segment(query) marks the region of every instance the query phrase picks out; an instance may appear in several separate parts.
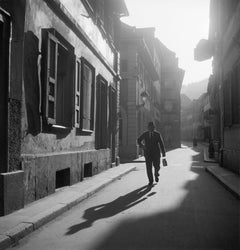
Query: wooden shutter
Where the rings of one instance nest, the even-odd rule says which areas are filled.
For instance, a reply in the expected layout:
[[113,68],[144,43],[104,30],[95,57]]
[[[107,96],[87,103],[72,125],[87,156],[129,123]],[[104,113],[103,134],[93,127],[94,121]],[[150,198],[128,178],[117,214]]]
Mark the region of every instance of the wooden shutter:
[[82,61],[78,60],[76,62],[76,70],[75,93],[75,127],[79,128],[80,126],[80,98],[81,82],[81,62]]
[[47,44],[47,64],[46,85],[46,94],[45,113],[48,124],[56,124],[56,108],[57,88],[57,69],[58,49],[58,41],[52,34],[48,33]]
[[82,128],[88,130],[90,130],[91,114],[91,97],[92,79],[92,72],[90,68],[85,64],[83,66],[83,75],[82,94],[83,98],[82,117]]
[[97,102],[96,113],[96,124],[95,129],[96,147],[97,149],[102,148],[107,148],[108,144],[108,83],[101,75],[97,75],[97,88],[96,98]]
[[91,109],[90,120],[91,118],[90,125],[90,129],[93,130],[94,130],[94,121],[95,105],[95,71],[93,67],[92,71],[92,75],[91,90]]

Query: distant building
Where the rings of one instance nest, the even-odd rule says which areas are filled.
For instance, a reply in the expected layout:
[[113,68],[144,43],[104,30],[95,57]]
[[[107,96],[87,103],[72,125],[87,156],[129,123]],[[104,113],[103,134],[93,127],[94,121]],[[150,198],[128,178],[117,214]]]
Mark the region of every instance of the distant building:
[[185,71],[178,67],[178,60],[176,57],[175,53],[171,51],[164,45],[158,40],[157,45],[161,53],[161,90],[160,94],[161,106],[161,120],[160,125],[162,134],[165,140],[166,147],[171,148],[176,148],[181,146],[181,102],[180,93],[184,76]]
[[[214,127],[213,138],[220,138],[220,155],[219,160],[223,167],[225,167],[239,174],[240,174],[240,48],[240,2],[237,0],[222,1],[216,0],[211,0],[210,11],[209,39],[205,41],[200,41],[195,50],[195,59],[200,61],[211,58],[213,55],[213,74],[210,79],[209,86],[210,102],[214,108]],[[220,103],[216,103],[218,99]]]
[[119,163],[118,150],[118,122],[117,115],[119,111],[119,55],[118,40],[120,17],[129,14],[124,1],[82,0],[65,1],[61,0],[43,0],[27,1],[1,0],[0,5],[0,80],[1,87],[0,96],[0,142],[1,146],[0,157],[0,215],[6,214],[22,207],[26,204],[55,192],[57,188],[82,181],[84,177],[91,176]]
[[121,109],[120,116],[120,154],[121,158],[128,158],[132,159],[138,157],[140,152],[136,142],[138,137],[143,131],[147,129],[147,123],[152,120],[155,123],[156,129],[162,133],[165,144],[170,148],[181,146],[180,129],[180,91],[184,73],[178,66],[178,61],[174,53],[167,49],[154,35],[155,28],[137,28],[122,24],[121,40],[120,44],[121,64],[121,70],[120,105]]
[[147,125],[148,121],[155,121],[155,114],[160,111],[155,109],[156,105],[155,103],[159,102],[160,85],[159,78],[160,77],[159,72],[159,61],[156,57],[156,54],[154,46],[154,28],[138,29],[122,23],[120,46],[121,62],[121,76],[122,78],[120,88],[120,137],[119,141],[120,145],[120,157],[123,158],[133,159],[138,157],[139,153],[139,149],[137,145],[137,138],[143,131],[147,129]]

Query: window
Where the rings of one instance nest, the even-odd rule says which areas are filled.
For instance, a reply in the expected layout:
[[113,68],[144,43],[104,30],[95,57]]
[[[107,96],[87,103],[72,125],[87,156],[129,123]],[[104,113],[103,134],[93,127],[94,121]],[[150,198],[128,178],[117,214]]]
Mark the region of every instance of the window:
[[97,102],[96,123],[96,148],[98,149],[103,148],[107,148],[108,144],[108,82],[100,75],[98,75],[97,78],[97,98],[96,96]]
[[81,73],[82,78],[81,87],[81,117],[80,115],[81,123],[81,128],[84,130],[93,130],[94,128],[94,108],[95,88],[95,71],[92,65],[90,63],[89,64],[85,58],[81,58],[81,67],[82,75]]
[[44,74],[45,82],[44,88],[45,98],[43,105],[43,109],[47,124],[63,126],[64,127],[72,127],[72,105],[73,99],[72,92],[73,94],[74,69],[73,65],[74,61],[74,56],[67,47],[60,42],[61,37],[58,38],[54,35],[48,32],[47,33],[43,32],[43,38],[48,40],[43,42],[43,49],[45,68]]

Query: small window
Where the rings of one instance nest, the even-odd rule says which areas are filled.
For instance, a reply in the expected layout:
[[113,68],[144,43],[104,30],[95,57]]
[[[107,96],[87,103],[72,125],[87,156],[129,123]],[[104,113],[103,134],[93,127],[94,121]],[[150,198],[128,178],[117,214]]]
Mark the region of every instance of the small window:
[[95,89],[95,71],[92,65],[84,58],[82,58],[81,61],[82,78],[81,87],[81,118],[80,116],[81,122],[81,128],[84,130],[91,130],[91,132],[94,128],[94,109]]

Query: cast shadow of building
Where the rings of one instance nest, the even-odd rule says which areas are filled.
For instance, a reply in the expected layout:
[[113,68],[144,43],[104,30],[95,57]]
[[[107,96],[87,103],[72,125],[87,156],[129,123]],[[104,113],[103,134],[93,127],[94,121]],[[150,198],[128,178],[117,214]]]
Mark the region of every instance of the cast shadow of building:
[[202,166],[202,156],[200,150],[193,158],[193,163],[191,167],[191,179],[182,187],[186,194],[181,203],[177,206],[155,214],[141,218],[134,218],[123,221],[110,231],[105,239],[98,243],[91,249],[98,250],[120,250],[124,249],[139,250],[159,250],[198,249],[217,250],[224,249],[235,250],[240,249],[240,244],[239,237],[240,233],[239,216],[239,202],[230,194],[207,173]]

